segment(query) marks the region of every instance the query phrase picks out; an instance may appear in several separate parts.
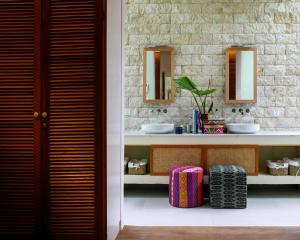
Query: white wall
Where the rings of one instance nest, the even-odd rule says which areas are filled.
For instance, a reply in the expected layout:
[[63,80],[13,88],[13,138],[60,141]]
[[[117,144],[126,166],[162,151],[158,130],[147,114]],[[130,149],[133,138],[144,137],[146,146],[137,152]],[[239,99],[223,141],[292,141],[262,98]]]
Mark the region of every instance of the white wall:
[[121,226],[121,207],[123,199],[123,192],[121,168],[123,160],[123,125],[122,100],[123,96],[122,91],[122,0],[107,0],[108,7],[107,16],[108,25],[107,30],[107,145],[107,174],[108,178],[107,187],[108,194],[107,201],[107,220],[108,240],[112,240],[116,238]]

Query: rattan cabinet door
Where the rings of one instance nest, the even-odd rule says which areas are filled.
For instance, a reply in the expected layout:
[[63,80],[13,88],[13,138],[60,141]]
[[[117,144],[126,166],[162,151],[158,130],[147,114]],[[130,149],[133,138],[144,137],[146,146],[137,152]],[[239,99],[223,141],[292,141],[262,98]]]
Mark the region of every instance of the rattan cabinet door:
[[193,145],[194,146],[182,145],[177,146],[177,145],[172,146],[168,145],[152,145],[150,148],[150,175],[161,175],[161,176],[169,174],[169,169],[174,166],[190,165],[195,166],[202,166],[202,154],[203,152],[201,146]]
[[224,165],[228,165],[232,164],[234,165],[238,165],[242,167],[247,171],[247,175],[258,175],[258,150],[259,152],[258,146],[213,146],[207,147],[205,159],[206,159],[206,164],[207,171],[211,166],[220,164]]

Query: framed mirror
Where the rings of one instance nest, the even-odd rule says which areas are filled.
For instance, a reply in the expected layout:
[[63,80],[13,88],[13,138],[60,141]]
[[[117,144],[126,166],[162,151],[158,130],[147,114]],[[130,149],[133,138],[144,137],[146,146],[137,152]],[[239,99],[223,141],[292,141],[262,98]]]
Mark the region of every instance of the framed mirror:
[[144,48],[144,72],[143,93],[144,101],[145,103],[156,104],[160,103],[163,104],[172,103],[174,100],[174,88],[173,84],[174,70],[174,63],[173,61],[174,49],[169,47],[157,47],[153,48]]
[[226,52],[226,96],[225,101],[226,103],[235,104],[235,103],[240,104],[257,103],[257,53],[256,48],[235,47],[233,48],[228,48]]

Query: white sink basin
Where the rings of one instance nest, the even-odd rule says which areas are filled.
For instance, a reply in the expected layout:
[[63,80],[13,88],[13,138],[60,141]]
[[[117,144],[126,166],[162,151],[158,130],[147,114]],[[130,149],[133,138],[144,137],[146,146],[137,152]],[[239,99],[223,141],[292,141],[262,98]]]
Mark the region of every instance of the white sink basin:
[[142,124],[141,128],[143,132],[148,133],[156,134],[169,133],[174,131],[174,124],[160,123],[152,123],[148,124]]
[[254,133],[258,132],[260,130],[260,126],[259,124],[245,123],[230,123],[226,124],[228,132],[231,133],[246,133],[244,134]]

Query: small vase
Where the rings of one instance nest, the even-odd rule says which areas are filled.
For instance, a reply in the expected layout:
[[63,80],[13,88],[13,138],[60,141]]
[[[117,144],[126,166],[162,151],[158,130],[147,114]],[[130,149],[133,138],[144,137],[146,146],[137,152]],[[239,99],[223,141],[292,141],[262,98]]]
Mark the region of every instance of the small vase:
[[208,120],[208,114],[201,114],[200,112],[199,117],[199,128],[200,128],[202,133],[204,133],[204,124],[205,120]]

